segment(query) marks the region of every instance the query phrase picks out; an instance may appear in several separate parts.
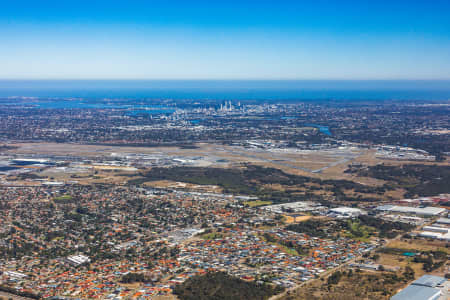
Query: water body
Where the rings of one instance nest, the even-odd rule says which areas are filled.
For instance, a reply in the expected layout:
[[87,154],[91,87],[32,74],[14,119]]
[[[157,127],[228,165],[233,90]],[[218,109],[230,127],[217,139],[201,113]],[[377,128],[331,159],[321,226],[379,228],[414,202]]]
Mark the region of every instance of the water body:
[[328,126],[313,124],[305,124],[305,126],[311,127],[318,128],[320,132],[326,135],[331,136],[333,135],[331,133]]
[[15,102],[2,102],[0,99],[0,105],[13,106],[23,106],[31,108],[48,109],[115,109],[128,110],[127,115],[134,116],[146,115],[169,114],[175,112],[175,109],[159,105],[144,105],[122,104],[112,103],[108,101],[100,101],[95,99],[87,100],[80,100],[74,99],[68,100],[60,99],[56,100],[36,99],[26,99]]
[[[450,100],[450,80],[444,81],[437,81],[363,80],[359,81],[331,80],[0,80],[0,97],[24,96],[29,97],[69,97],[93,99],[116,98],[134,99],[138,98],[157,99],[240,100],[263,100],[268,101],[291,100],[368,100]],[[71,104],[74,108],[79,107],[97,106],[99,103],[94,104],[76,101]],[[49,105],[55,108],[55,104],[41,104],[42,106]]]
[[55,164],[52,162],[44,162],[40,161],[26,160],[13,160],[12,162],[13,166],[29,166],[38,164],[41,165],[48,165],[52,166]]
[[119,109],[125,109],[130,111],[130,115],[146,114],[169,113],[173,113],[175,109],[159,105],[144,105],[122,104],[112,103],[109,101],[101,101],[94,99],[83,100],[73,99],[68,100],[62,99],[47,100],[45,99],[21,99],[20,101],[12,102],[4,102],[0,101],[0,105],[15,106],[22,106],[45,109]]
[[0,172],[4,172],[14,170],[19,169],[19,167],[9,166],[0,166]]

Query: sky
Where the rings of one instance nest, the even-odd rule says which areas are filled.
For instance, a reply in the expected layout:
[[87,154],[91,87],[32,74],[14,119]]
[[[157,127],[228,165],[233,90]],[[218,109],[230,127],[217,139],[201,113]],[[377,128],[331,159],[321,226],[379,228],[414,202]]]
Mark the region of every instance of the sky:
[[450,80],[450,1],[433,0],[422,1],[408,0],[349,1],[345,0],[283,1],[247,0],[209,1],[93,0],[26,1],[20,0],[0,0],[0,79],[341,79],[401,79]]

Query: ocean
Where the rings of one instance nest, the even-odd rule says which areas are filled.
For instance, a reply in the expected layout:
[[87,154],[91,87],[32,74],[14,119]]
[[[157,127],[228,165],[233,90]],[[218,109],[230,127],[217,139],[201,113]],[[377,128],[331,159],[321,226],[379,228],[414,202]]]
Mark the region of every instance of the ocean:
[[[121,99],[164,99],[229,100],[277,101],[310,100],[366,101],[379,100],[450,100],[450,81],[390,80],[0,80],[0,98],[12,97],[67,98],[100,99],[108,98]],[[3,103],[8,99],[2,99]]]

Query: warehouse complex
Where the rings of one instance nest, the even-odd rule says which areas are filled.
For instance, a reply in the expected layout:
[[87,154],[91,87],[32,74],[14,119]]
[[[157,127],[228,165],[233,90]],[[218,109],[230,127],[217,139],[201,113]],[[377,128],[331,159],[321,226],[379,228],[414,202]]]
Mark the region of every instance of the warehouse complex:
[[392,297],[391,296],[391,300],[443,300],[448,299],[449,294],[448,290],[450,286],[446,278],[437,276],[429,275],[424,275],[416,280],[407,287]]

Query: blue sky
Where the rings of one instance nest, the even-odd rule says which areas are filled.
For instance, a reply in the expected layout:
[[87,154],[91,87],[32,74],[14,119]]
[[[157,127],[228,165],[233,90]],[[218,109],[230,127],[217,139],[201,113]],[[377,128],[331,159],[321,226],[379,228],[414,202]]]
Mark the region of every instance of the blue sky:
[[383,1],[330,1],[255,1],[131,1],[92,1],[77,0],[41,1],[2,0],[0,8],[0,78],[7,79],[450,79],[450,1],[431,0],[427,1]]

